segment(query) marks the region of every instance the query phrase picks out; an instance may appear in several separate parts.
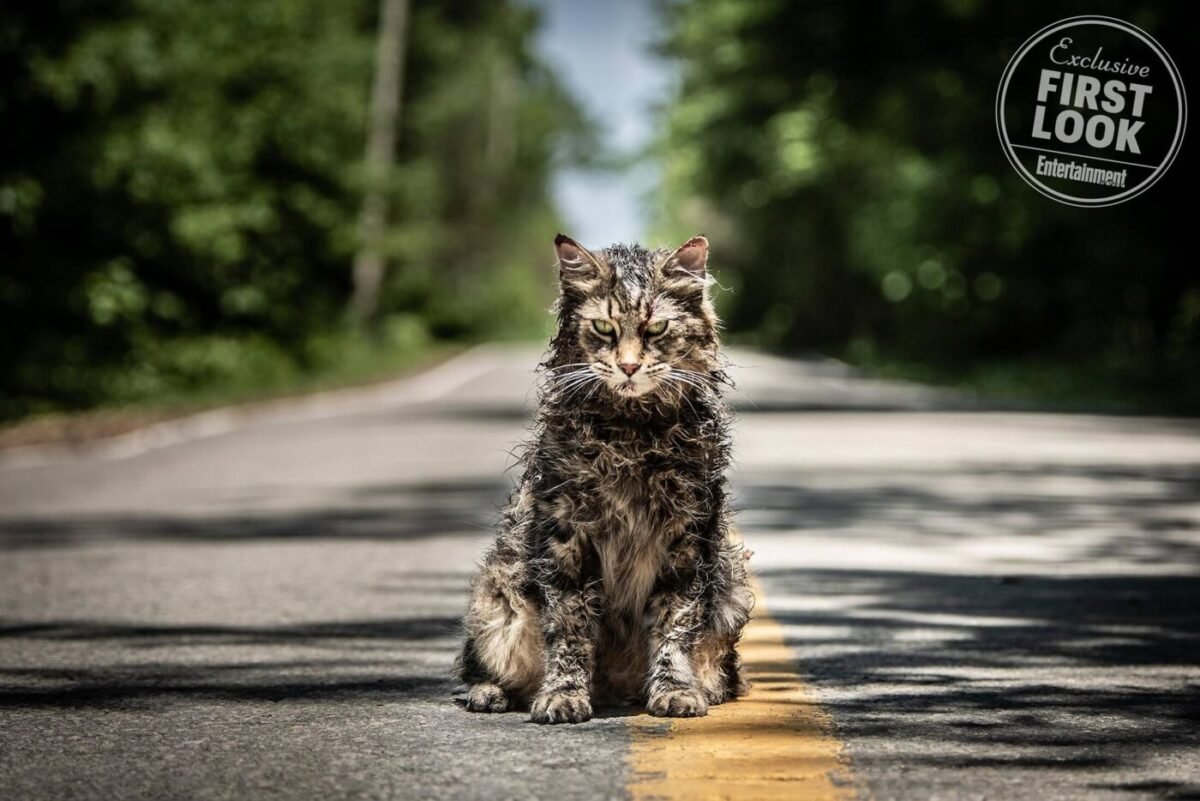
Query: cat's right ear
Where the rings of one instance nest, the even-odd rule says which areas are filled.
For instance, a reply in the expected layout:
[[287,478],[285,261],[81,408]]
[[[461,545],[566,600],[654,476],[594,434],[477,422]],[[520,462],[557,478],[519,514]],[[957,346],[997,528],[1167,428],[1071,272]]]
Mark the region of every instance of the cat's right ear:
[[588,290],[605,275],[607,269],[603,262],[569,237],[559,233],[555,239],[555,246],[558,262],[560,281],[565,289],[568,285]]

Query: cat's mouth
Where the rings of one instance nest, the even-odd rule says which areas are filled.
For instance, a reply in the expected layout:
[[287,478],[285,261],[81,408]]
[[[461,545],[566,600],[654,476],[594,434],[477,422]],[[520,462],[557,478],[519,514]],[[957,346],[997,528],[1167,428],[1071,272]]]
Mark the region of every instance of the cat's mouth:
[[626,380],[616,385],[613,389],[619,396],[629,398],[638,397],[649,393],[654,389],[655,384],[651,382],[638,382],[631,380]]
[[601,364],[595,364],[592,368],[594,372],[600,375],[605,386],[615,397],[623,399],[631,399],[649,395],[659,388],[659,382],[655,376],[648,375],[648,371],[644,370],[631,375],[623,375],[613,365]]

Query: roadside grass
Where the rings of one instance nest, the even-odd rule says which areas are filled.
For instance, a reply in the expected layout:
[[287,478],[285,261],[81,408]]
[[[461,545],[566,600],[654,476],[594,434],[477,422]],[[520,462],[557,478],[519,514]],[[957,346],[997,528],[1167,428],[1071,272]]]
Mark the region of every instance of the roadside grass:
[[470,343],[433,340],[422,338],[398,342],[336,333],[317,345],[321,354],[306,366],[278,359],[266,364],[259,360],[230,364],[225,370],[211,372],[206,380],[195,380],[139,396],[135,392],[86,410],[42,412],[0,425],[0,449],[47,444],[73,444],[122,434],[145,426],[221,407],[247,405],[384,382],[419,372],[464,350]]

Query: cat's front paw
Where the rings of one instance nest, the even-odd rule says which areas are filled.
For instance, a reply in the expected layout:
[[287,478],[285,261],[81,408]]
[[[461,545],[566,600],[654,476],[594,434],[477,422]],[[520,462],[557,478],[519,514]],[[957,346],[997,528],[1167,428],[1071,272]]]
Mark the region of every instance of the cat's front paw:
[[701,692],[695,689],[683,688],[666,690],[651,693],[646,709],[650,715],[661,717],[696,717],[705,716],[708,711],[708,704]]
[[509,700],[503,689],[496,684],[488,683],[480,683],[472,686],[469,691],[466,706],[469,711],[475,712],[498,713],[505,712],[509,706]]
[[592,705],[586,692],[560,692],[542,693],[536,696],[531,706],[531,721],[541,724],[582,723],[592,718]]

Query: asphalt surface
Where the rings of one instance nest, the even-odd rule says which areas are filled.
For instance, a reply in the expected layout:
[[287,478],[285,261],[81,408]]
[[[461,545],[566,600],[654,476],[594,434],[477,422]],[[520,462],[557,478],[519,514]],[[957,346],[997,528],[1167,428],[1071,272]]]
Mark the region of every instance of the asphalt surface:
[[[0,799],[248,798],[595,799],[627,796],[630,710],[616,710],[578,727],[538,727],[519,715],[468,715],[450,671],[466,587],[512,477],[510,451],[523,435],[536,349],[491,348],[471,352],[416,380],[249,413],[231,412],[164,426],[77,453],[44,449],[0,454]],[[883,799],[1200,799],[1200,425],[1197,421],[987,411],[963,399],[919,387],[864,381],[833,363],[792,362],[736,352],[739,417],[735,481],[741,523],[773,617],[782,625],[797,665],[835,724],[860,797]]]

